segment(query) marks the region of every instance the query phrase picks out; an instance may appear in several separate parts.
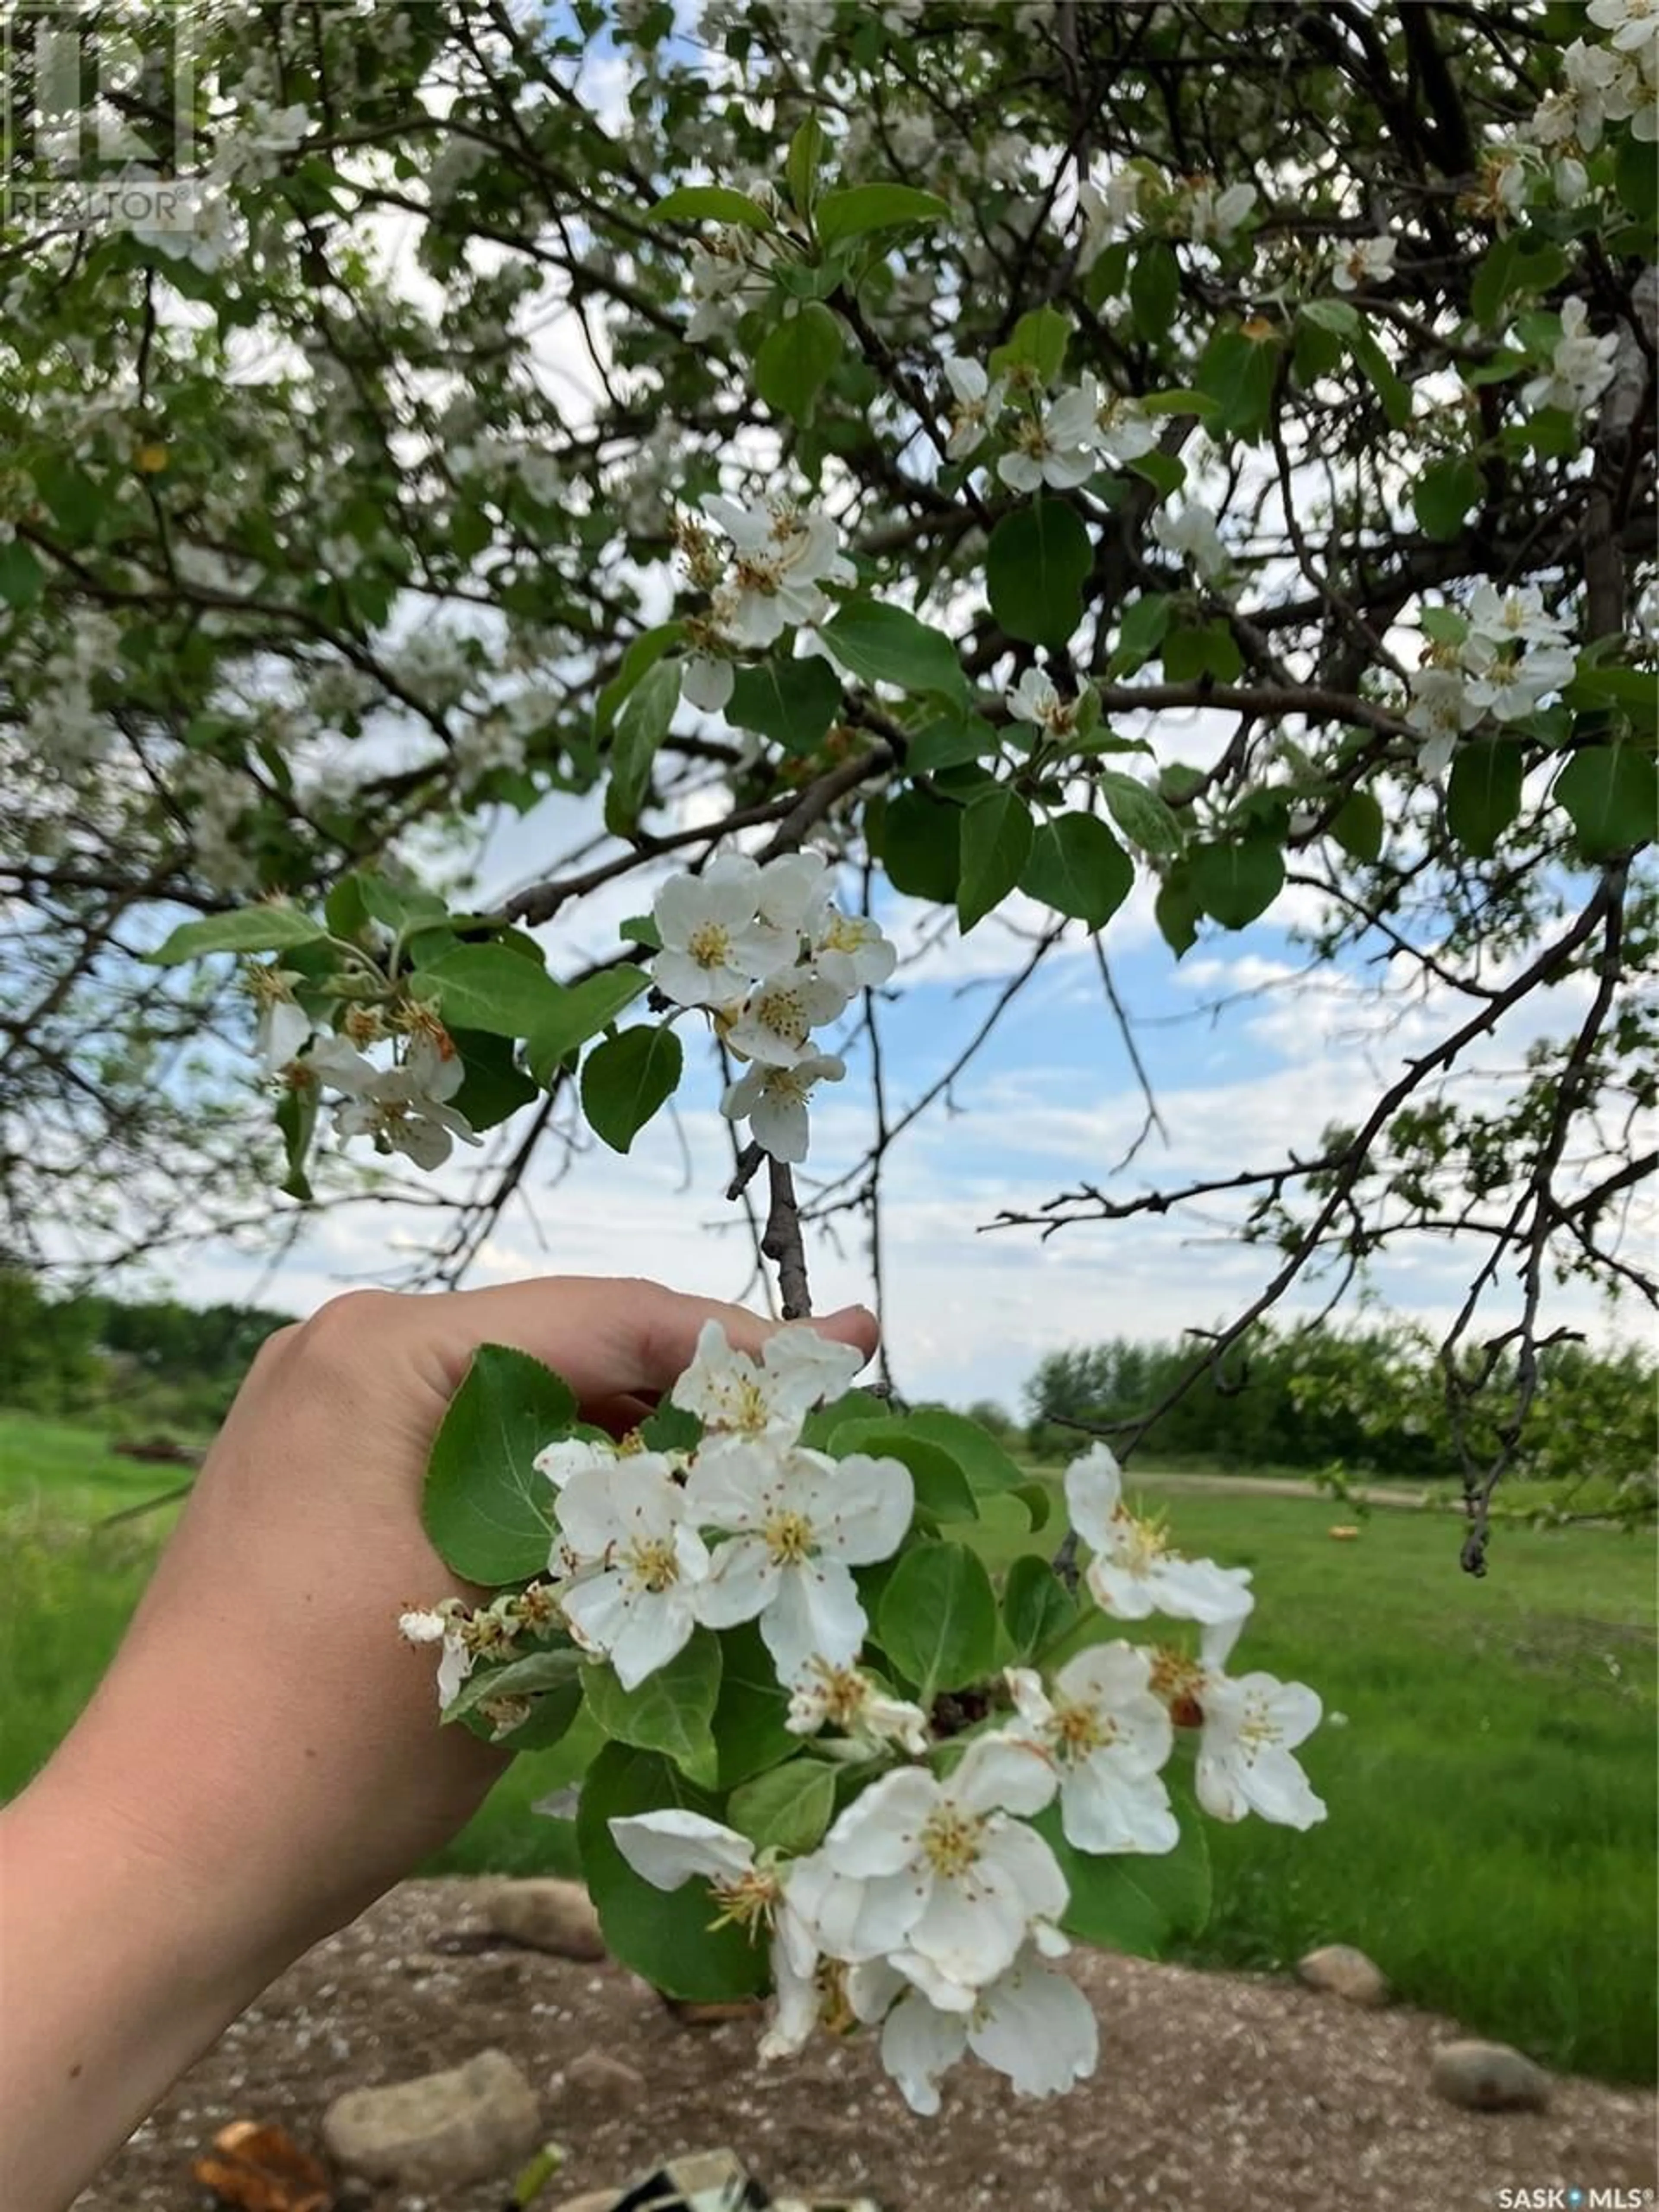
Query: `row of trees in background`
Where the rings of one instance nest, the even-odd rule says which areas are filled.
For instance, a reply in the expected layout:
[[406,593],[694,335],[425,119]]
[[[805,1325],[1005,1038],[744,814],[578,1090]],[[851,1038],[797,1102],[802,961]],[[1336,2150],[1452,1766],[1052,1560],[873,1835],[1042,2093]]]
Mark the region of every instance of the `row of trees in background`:
[[[1025,1387],[1029,1448],[1046,1458],[1076,1449],[1083,1427],[1104,1431],[1115,1444],[1163,1461],[1199,1462],[1225,1469],[1279,1468],[1318,1474],[1337,1468],[1388,1477],[1431,1479],[1450,1472],[1456,1455],[1447,1422],[1444,1378],[1426,1334],[1403,1322],[1357,1330],[1297,1332],[1260,1323],[1222,1358],[1208,1387],[1176,1394],[1177,1382],[1191,1364],[1191,1347],[1116,1340],[1054,1352],[1043,1358]],[[1625,1497],[1652,1499],[1658,1363],[1635,1346],[1608,1351],[1564,1340],[1542,1351],[1534,1417],[1523,1440],[1516,1471],[1524,1477],[1569,1486],[1581,1480],[1625,1487]]]
[[198,1431],[217,1425],[261,1343],[292,1317],[283,1314],[231,1304],[196,1309],[173,1299],[131,1303],[94,1292],[51,1298],[27,1271],[0,1268],[0,1405],[42,1413],[107,1417],[119,1428],[170,1427]]

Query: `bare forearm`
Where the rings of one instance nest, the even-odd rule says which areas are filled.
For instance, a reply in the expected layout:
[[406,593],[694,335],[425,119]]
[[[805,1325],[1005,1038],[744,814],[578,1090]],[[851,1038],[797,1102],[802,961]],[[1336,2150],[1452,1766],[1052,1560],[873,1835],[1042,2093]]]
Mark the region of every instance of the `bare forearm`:
[[49,1771],[0,1818],[0,2201],[14,2212],[61,2212],[179,2075],[242,2008],[282,1961],[261,1958],[226,1924],[224,1905],[209,1881],[192,1878],[164,1848],[76,1788],[72,1767],[65,1778]]

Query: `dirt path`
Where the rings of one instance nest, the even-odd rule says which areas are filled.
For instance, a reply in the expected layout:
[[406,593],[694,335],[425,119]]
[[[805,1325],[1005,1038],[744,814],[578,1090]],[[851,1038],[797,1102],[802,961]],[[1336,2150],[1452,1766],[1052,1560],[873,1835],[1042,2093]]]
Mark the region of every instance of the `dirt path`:
[[[1127,1479],[1131,1487],[1193,1493],[1218,1494],[1224,1493],[1317,1499],[1324,1496],[1310,1482],[1292,1478],[1210,1474],[1186,1474],[1132,1470]],[[1429,1492],[1400,1486],[1351,1486],[1349,1497],[1370,1505],[1422,1511],[1431,1504]],[[1334,1511],[1340,1511],[1345,1501],[1326,1498]]]
[[[1427,2087],[1428,2053],[1449,2024],[1413,2011],[1359,2012],[1274,1978],[1216,1975],[1090,1954],[1074,1963],[1103,2021],[1103,2063],[1095,2082],[1055,2104],[1018,2103],[979,2070],[958,2072],[937,2121],[913,2118],[862,2045],[823,2045],[800,2063],[758,2070],[751,2022],[684,2027],[629,1973],[508,1948],[446,1951],[479,1923],[477,1882],[411,1882],[301,1961],[204,2059],[80,2203],[80,2212],[205,2212],[188,2165],[216,2130],[236,2117],[280,2120],[315,2148],[320,2113],[336,2094],[452,2064],[492,2044],[510,2052],[542,2095],[548,2132],[568,2148],[569,2165],[537,2212],[580,2190],[617,2184],[672,2151],[731,2145],[770,2188],[872,2193],[890,2212],[1496,2212],[1501,2188],[1621,2189],[1620,2212],[1655,2203],[1654,2100],[1579,2080],[1559,2080],[1548,2113],[1485,2117],[1449,2108]],[[592,2050],[637,2068],[646,2088],[618,2111],[563,2093],[562,2068]],[[349,2197],[371,2212],[501,2212],[502,2186]]]

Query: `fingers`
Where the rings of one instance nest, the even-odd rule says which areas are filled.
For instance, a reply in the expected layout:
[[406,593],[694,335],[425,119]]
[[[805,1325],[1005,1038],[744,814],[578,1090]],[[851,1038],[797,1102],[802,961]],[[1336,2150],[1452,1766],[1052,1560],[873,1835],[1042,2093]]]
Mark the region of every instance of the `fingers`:
[[[684,1294],[647,1280],[564,1277],[541,1279],[419,1302],[423,1323],[430,1316],[432,1327],[426,1346],[441,1370],[445,1393],[455,1389],[478,1344],[500,1341],[526,1351],[558,1370],[570,1384],[585,1409],[613,1406],[617,1401],[651,1400],[665,1392],[690,1363],[703,1326],[718,1322],[734,1347],[757,1357],[779,1325],[737,1306]],[[875,1318],[862,1307],[851,1307],[810,1323],[821,1334],[872,1354],[879,1334]]]

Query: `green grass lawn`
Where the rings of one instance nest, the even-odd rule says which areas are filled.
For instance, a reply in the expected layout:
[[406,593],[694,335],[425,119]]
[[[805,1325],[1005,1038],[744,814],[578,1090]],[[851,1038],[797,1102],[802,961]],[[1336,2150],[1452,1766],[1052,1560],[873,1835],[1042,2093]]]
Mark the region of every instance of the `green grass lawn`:
[[[1656,1993],[1654,1554],[1653,1538],[1594,1528],[1500,1531],[1485,1582],[1458,1571],[1456,1521],[1441,1514],[1376,1511],[1348,1543],[1327,1533],[1341,1514],[1328,1500],[1218,1495],[1164,1500],[1177,1543],[1254,1569],[1259,1607],[1233,1663],[1310,1681],[1344,1724],[1322,1728],[1304,1754],[1330,1819],[1305,1837],[1260,1824],[1209,1828],[1216,1895],[1209,1927],[1188,1954],[1203,1964],[1279,1969],[1321,1941],[1352,1941],[1374,1956],[1406,1999],[1443,2010],[1558,2066],[1621,2080],[1651,2080]],[[173,1472],[107,1459],[95,1438],[61,1426],[0,1416],[0,1510],[4,1519],[7,1629],[0,1632],[0,1795],[18,1786],[69,1723],[106,1660],[139,1589],[167,1515],[88,1532],[88,1518],[168,1488]],[[555,1751],[521,1758],[438,1867],[521,1873],[572,1869],[568,1825],[533,1816],[531,1803],[579,1776],[590,1746],[579,1731]],[[994,1557],[1053,1541],[1002,1532],[984,1540]]]

